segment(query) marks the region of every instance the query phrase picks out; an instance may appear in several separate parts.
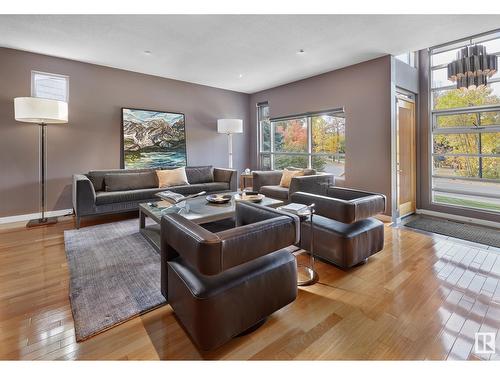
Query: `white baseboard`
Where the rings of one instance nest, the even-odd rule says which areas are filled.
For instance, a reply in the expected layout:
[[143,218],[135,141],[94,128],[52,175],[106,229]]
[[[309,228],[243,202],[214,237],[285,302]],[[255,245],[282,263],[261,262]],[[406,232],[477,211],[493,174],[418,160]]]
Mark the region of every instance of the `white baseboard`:
[[[0,218],[0,224],[4,224],[23,221],[28,221],[33,219],[37,219],[41,218],[41,213],[34,213],[30,214],[19,215]],[[45,213],[45,217],[56,217],[68,215],[73,213],[73,209],[63,209],[65,210],[49,211]]]
[[454,220],[471,223],[490,227],[499,228],[500,230],[500,223],[491,221],[473,218],[457,215],[428,210],[422,209],[417,209],[415,213],[426,215],[444,218]]

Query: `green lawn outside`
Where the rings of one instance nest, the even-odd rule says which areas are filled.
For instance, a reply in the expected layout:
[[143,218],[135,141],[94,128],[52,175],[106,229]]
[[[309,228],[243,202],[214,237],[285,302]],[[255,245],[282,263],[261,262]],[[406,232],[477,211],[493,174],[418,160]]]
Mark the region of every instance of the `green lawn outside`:
[[461,206],[473,208],[482,209],[500,212],[500,204],[496,204],[492,203],[476,201],[472,200],[438,195],[436,194],[434,197],[434,201],[437,203],[451,204]]

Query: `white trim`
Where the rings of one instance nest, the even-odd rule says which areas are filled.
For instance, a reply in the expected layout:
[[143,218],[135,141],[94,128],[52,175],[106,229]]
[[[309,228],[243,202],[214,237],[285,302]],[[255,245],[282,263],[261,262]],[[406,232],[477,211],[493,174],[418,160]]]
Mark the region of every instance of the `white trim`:
[[[34,219],[38,219],[41,217],[41,213],[34,213],[30,214],[19,215],[6,217],[0,217],[0,224],[4,224],[23,221],[28,221]],[[49,211],[45,213],[45,217],[54,217],[65,216],[73,213],[73,209],[65,209],[63,210],[53,211]]]
[[415,213],[420,214],[450,219],[470,223],[486,226],[492,227],[500,229],[500,223],[497,222],[480,219],[473,218],[457,215],[428,210],[424,209],[417,209]]

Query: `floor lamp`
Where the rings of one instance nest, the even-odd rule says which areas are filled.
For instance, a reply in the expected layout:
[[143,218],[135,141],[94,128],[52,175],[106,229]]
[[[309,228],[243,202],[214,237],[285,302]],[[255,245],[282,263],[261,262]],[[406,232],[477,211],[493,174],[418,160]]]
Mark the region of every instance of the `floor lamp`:
[[217,132],[229,135],[228,136],[228,142],[229,164],[229,168],[233,169],[232,146],[232,134],[243,133],[243,120],[239,119],[218,119],[217,122]]
[[57,222],[57,218],[53,217],[49,218],[45,217],[46,191],[46,124],[62,124],[68,122],[68,107],[66,102],[55,100],[30,97],[20,97],[14,99],[15,119],[17,121],[29,123],[38,124],[40,135],[39,140],[40,162],[40,174],[39,178],[40,196],[40,202],[41,218],[32,220],[27,223],[27,227],[32,227],[36,226],[53,224]]

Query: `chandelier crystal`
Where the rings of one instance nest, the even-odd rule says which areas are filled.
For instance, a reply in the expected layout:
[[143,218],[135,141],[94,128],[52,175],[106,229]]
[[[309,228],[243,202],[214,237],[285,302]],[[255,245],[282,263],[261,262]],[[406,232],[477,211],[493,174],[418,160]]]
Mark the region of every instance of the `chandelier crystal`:
[[493,76],[497,71],[498,64],[496,55],[488,55],[486,51],[486,47],[481,45],[472,45],[462,48],[457,54],[457,59],[447,65],[448,79],[457,84],[457,89],[461,89],[465,90],[470,89],[474,89],[487,85],[487,79]]

